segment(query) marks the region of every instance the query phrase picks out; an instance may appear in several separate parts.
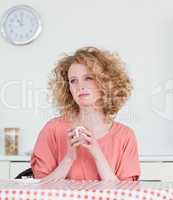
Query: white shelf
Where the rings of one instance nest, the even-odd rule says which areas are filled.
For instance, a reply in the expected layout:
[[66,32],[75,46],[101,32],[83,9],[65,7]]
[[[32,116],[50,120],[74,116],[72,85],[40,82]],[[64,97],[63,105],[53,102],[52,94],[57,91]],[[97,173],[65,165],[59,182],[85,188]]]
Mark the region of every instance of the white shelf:
[[[140,161],[143,162],[173,162],[173,155],[158,156],[152,155],[140,155],[139,158]],[[30,161],[31,156],[21,155],[5,156],[7,155],[0,155],[0,161]]]
[[0,161],[30,161],[30,156],[20,155],[9,156],[5,155],[0,155]]
[[173,155],[159,155],[161,156],[157,155],[139,155],[139,160],[143,162],[173,162]]

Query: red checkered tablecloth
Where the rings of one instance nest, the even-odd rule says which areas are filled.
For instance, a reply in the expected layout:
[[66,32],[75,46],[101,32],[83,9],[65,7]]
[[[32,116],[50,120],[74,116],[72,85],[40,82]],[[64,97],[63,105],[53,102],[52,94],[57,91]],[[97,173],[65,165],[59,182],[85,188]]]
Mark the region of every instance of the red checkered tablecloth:
[[128,182],[124,181],[119,183],[100,181],[84,181],[64,180],[60,180],[54,183],[40,184],[39,180],[33,179],[22,179],[20,180],[0,180],[0,200],[54,200],[58,199],[63,200],[80,200],[78,199],[93,200],[173,200],[173,182],[142,182],[138,181],[134,182]]

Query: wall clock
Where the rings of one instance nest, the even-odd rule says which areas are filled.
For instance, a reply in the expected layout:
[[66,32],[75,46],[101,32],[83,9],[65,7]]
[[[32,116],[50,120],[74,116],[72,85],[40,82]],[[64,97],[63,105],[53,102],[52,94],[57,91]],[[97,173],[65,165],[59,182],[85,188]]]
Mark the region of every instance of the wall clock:
[[17,45],[25,45],[30,43],[36,39],[39,35],[40,34],[42,29],[42,25],[40,17],[36,10],[29,6],[25,5],[17,5],[19,6],[14,6],[7,10],[2,17],[1,22],[1,33],[4,38],[9,42],[12,44]]

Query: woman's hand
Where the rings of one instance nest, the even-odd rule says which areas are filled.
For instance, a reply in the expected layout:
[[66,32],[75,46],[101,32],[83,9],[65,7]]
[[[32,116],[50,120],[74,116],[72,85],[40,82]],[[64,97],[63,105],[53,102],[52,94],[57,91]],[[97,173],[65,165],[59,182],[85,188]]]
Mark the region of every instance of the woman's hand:
[[[90,152],[92,156],[96,159],[98,155],[100,155],[101,150],[99,145],[93,134],[88,128],[84,127],[76,127],[68,130],[69,134],[69,141],[68,145],[69,149],[67,155],[68,155],[74,159],[76,159],[76,148],[80,145],[84,147]],[[77,129],[77,133],[76,131]]]
[[86,128],[87,129],[80,129],[81,134],[83,134],[83,138],[84,136],[86,142],[81,144],[83,146],[89,151],[94,158],[96,162],[96,167],[97,165],[98,172],[102,180],[106,180],[116,182],[120,181],[119,180],[116,176],[113,169],[110,166],[97,141],[94,136],[90,130]]
[[68,145],[67,156],[70,156],[68,157],[74,160],[76,159],[76,148],[80,145],[81,139],[80,141],[80,137],[76,137],[76,135],[75,128],[72,128],[67,130],[68,136],[68,142],[67,140]]
[[91,154],[95,159],[98,154],[99,156],[99,154],[101,150],[99,145],[97,141],[91,131],[87,128],[83,129],[80,129],[79,131],[82,135],[85,141],[85,142],[80,143],[80,145],[86,148]]

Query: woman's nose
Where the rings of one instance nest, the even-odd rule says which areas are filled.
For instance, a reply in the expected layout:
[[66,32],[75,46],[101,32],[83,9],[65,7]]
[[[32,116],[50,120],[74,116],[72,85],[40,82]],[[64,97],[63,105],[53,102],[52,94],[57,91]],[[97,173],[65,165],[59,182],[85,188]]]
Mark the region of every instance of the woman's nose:
[[84,91],[84,86],[82,86],[80,87],[79,88],[80,91]]
[[84,90],[85,86],[83,82],[79,82],[79,86],[78,84],[80,90]]

